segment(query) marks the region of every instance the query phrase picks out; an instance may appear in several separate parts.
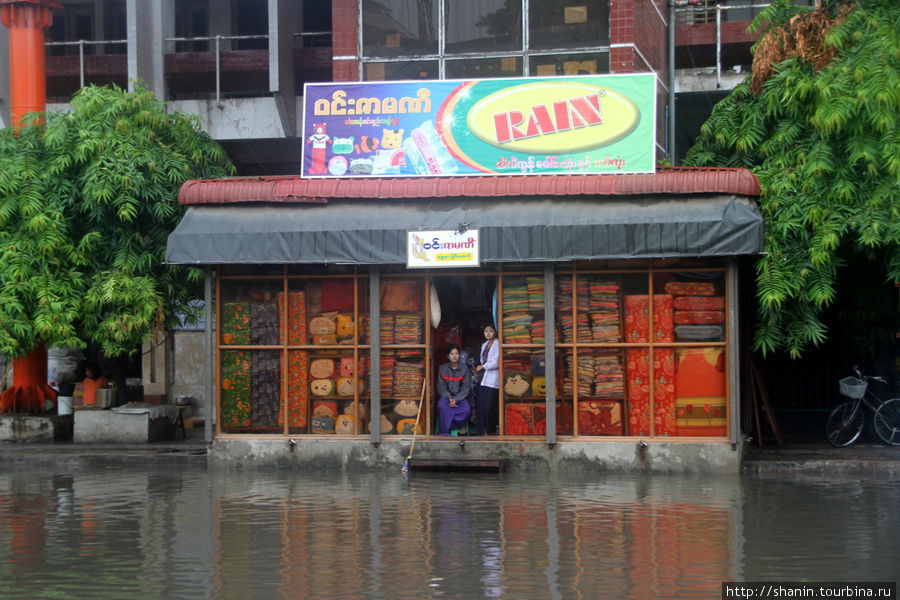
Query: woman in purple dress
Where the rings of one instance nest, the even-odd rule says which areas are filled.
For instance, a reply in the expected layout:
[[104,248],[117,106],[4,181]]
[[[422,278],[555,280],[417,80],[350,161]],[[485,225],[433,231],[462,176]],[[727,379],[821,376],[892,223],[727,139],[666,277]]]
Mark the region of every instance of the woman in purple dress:
[[472,382],[471,373],[468,366],[460,361],[460,351],[457,346],[453,345],[448,348],[448,362],[441,365],[438,372],[437,390],[438,396],[437,406],[439,435],[449,435],[452,429],[459,429],[466,425],[471,413],[471,406],[468,400],[472,390]]

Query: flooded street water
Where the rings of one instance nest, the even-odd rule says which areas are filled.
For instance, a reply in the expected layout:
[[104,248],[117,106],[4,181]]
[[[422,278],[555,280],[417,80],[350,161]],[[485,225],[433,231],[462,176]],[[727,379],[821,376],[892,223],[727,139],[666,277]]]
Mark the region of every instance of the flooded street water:
[[807,482],[732,476],[589,475],[583,476],[468,474],[378,472],[309,474],[284,471],[244,472],[208,471],[202,462],[153,467],[124,466],[85,468],[68,473],[52,468],[0,470],[0,598],[297,598],[342,599],[506,598],[518,600],[622,598],[720,598],[722,581],[896,581],[900,572],[900,482]]

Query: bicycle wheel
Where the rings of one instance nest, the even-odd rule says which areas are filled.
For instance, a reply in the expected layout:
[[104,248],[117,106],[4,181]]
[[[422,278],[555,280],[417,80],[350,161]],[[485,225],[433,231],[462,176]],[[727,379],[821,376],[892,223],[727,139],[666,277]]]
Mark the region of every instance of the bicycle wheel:
[[879,438],[886,444],[895,446],[900,445],[900,398],[886,400],[875,412],[874,419],[874,429]]
[[861,404],[859,400],[844,402],[837,406],[828,417],[825,434],[828,442],[835,447],[844,447],[850,445],[858,439],[862,431],[864,424]]

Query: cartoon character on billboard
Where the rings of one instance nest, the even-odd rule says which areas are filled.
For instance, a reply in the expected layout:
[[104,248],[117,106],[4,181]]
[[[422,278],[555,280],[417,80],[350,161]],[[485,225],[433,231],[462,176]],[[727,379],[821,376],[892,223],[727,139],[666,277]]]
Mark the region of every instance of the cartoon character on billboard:
[[326,132],[326,124],[315,124],[313,127],[314,133],[307,139],[306,144],[308,145],[312,144],[311,161],[309,174],[326,174],[326,153],[327,145],[331,142],[331,138]]

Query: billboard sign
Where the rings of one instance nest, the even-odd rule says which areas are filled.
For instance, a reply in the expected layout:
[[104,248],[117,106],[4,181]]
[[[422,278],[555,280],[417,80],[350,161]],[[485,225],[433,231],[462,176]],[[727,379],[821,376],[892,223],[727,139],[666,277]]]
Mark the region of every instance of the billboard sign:
[[655,76],[651,74],[632,74],[545,78],[334,83],[305,85],[301,177],[406,177],[496,175],[649,173],[655,169]]

